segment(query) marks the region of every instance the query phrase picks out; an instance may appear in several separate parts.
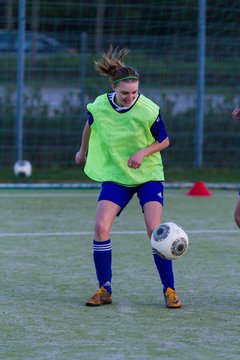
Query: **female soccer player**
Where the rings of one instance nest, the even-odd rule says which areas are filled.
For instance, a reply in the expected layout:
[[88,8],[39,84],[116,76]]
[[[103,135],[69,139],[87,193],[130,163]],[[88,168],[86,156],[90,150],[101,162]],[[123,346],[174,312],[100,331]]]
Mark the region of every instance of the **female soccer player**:
[[[235,221],[239,228],[240,228],[240,197],[239,197],[237,202],[234,214],[234,217]],[[236,108],[232,113],[233,119],[238,120],[240,120],[240,108]],[[239,194],[240,196],[240,191]]]
[[[122,61],[129,51],[124,48],[120,50],[110,47],[109,52],[101,54],[101,58],[94,63],[100,75],[109,76],[112,92],[98,96],[93,103],[86,105],[89,117],[83,132],[81,146],[75,157],[75,161],[79,165],[86,163],[84,169],[89,178],[102,183],[102,188],[99,196],[96,216],[95,231],[95,237],[93,243],[93,257],[100,290],[86,302],[86,306],[98,306],[112,303],[112,294],[111,283],[112,271],[111,264],[112,260],[110,232],[113,221],[123,210],[136,192],[143,211],[147,234],[150,238],[153,231],[162,221],[162,210],[164,199],[164,175],[162,161],[160,152],[169,146],[169,139],[163,122],[161,118],[159,106],[146,97],[139,93],[139,73],[132,67],[124,65]],[[163,259],[153,252],[154,260],[161,279],[166,304],[167,308],[178,308],[182,306],[175,291],[172,261]]]

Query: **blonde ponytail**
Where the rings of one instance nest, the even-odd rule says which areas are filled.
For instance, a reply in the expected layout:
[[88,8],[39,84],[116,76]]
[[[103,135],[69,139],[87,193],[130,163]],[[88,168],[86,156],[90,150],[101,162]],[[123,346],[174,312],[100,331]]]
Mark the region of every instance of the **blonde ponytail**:
[[107,53],[101,52],[101,58],[97,61],[95,63],[96,68],[100,75],[109,77],[111,83],[116,83],[120,81],[137,80],[139,79],[139,75],[135,69],[129,66],[125,66],[122,60],[124,59],[129,52],[128,48],[123,48],[119,50],[118,47],[114,50],[111,44],[109,51]]

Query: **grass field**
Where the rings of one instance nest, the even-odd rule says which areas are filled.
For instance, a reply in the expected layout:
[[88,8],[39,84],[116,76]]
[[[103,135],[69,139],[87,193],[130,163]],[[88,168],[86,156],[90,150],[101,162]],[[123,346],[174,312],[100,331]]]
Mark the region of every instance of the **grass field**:
[[152,258],[150,246],[145,234],[142,214],[135,197],[114,225],[112,233],[113,261],[113,305],[95,308],[84,307],[85,300],[96,291],[97,285],[92,259],[92,243],[95,209],[98,191],[94,190],[0,190],[1,221],[0,225],[1,301],[0,323],[1,339],[0,358],[15,360],[35,359],[82,360],[106,359],[117,360],[133,359],[236,360],[240,359],[239,336],[239,284],[239,248],[240,232],[233,222],[233,213],[237,197],[236,191],[214,190],[212,197],[188,197],[183,190],[166,189],[163,221],[173,221],[182,225],[189,235],[190,245],[186,255],[174,263],[177,292],[184,305],[180,310],[165,309],[160,283]]

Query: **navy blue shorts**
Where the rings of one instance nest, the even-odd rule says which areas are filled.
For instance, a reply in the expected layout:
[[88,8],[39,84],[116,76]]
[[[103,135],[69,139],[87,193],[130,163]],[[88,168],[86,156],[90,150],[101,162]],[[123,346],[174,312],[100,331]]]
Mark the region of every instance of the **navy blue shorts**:
[[143,210],[144,204],[151,201],[155,201],[159,202],[163,207],[164,203],[164,182],[156,181],[151,181],[137,186],[129,187],[125,186],[112,182],[105,182],[102,184],[102,188],[99,196],[98,201],[107,200],[112,202],[120,206],[121,210],[118,215],[120,214],[130,201],[136,192],[139,199],[139,202]]

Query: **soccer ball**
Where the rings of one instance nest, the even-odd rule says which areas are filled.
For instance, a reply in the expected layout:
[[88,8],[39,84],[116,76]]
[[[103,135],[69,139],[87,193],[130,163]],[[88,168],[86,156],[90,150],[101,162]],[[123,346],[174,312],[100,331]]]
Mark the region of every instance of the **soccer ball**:
[[24,177],[30,177],[32,173],[32,166],[30,162],[25,160],[18,160],[14,165],[14,174],[15,176]]
[[171,260],[178,259],[185,253],[188,247],[189,243],[188,235],[186,233],[181,227],[176,224],[172,222],[163,223],[156,227],[152,234],[151,239],[151,246],[159,256],[165,259]]

